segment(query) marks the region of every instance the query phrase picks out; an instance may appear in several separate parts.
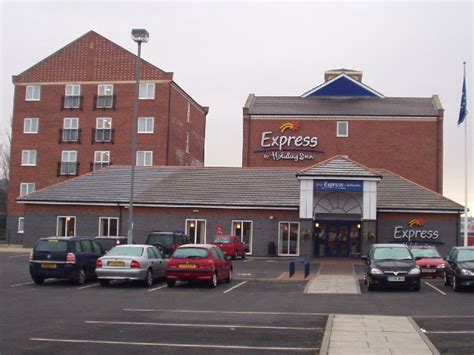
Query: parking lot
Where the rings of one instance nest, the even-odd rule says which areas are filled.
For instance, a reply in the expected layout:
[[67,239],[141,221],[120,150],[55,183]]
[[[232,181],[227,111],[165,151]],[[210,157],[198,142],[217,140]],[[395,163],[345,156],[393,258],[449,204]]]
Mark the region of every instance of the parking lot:
[[[234,261],[234,282],[211,289],[204,285],[181,283],[171,290],[164,282],[158,282],[148,289],[137,283],[116,282],[106,289],[93,280],[80,287],[63,280],[47,280],[43,286],[34,285],[28,275],[28,254],[0,253],[0,309],[2,316],[0,326],[0,354],[38,353],[108,353],[119,354],[137,351],[189,354],[267,354],[319,353],[328,317],[332,314],[399,315],[412,317],[425,334],[441,353],[472,354],[474,327],[474,291],[454,292],[440,280],[424,279],[421,291],[387,290],[369,292],[360,280],[360,293],[351,295],[311,294],[304,293],[308,281],[300,280],[292,281],[283,277],[288,270],[288,259],[251,259]],[[311,263],[311,277],[315,277],[320,267],[319,263]],[[360,270],[356,267],[353,274],[360,275]]]

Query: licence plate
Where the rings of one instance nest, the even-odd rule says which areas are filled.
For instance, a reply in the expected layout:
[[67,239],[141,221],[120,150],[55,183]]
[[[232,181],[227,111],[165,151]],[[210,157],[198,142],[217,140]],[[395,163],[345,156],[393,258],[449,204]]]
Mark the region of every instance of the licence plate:
[[388,276],[387,280],[391,282],[393,281],[394,282],[401,282],[405,281],[405,277],[403,276]]
[[422,272],[429,273],[435,273],[436,271],[436,269],[428,268],[424,269],[421,269]]
[[181,264],[180,263],[179,268],[186,269],[192,269],[196,268],[196,265],[194,264]]
[[125,263],[124,262],[114,261],[108,261],[107,264],[107,266],[121,267],[125,266]]
[[56,264],[48,263],[42,263],[41,266],[41,268],[48,269],[56,269],[57,267],[57,265]]

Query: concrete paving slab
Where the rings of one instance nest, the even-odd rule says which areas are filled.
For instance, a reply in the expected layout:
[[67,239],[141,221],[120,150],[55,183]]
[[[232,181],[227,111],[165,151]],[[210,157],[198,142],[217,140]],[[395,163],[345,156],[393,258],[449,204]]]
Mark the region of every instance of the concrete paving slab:
[[319,276],[310,281],[305,289],[305,293],[316,294],[360,294],[360,291],[358,283],[354,276],[338,275],[319,275]]

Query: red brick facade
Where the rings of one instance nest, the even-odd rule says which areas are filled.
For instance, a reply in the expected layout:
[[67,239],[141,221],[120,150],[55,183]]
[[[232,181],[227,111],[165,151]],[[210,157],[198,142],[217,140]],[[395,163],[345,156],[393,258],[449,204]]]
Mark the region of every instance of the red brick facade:
[[[15,234],[17,218],[23,216],[23,206],[17,204],[15,200],[20,195],[20,183],[35,183],[35,191],[68,179],[72,176],[58,176],[58,164],[61,160],[61,152],[69,150],[77,151],[78,175],[90,173],[95,151],[109,151],[111,164],[127,165],[131,163],[131,149],[133,106],[135,94],[135,55],[96,33],[91,31],[58,51],[19,75],[12,77],[15,86],[8,203],[9,229]],[[153,151],[152,165],[204,165],[204,144],[207,108],[199,105],[173,81],[173,73],[167,73],[142,59],[141,64],[141,81],[155,84],[154,99],[139,99],[138,117],[154,117],[153,133],[137,133],[137,151]],[[80,140],[76,143],[64,143],[60,140],[65,118],[79,118]],[[95,143],[93,131],[97,128],[97,118],[112,118],[113,142]],[[63,108],[66,84],[80,84],[81,108],[72,110]],[[97,108],[98,84],[113,84],[114,108]],[[40,85],[40,101],[25,101],[26,87],[30,85]],[[22,166],[22,150],[36,150],[36,166]],[[39,118],[38,133],[24,133],[24,118]]]

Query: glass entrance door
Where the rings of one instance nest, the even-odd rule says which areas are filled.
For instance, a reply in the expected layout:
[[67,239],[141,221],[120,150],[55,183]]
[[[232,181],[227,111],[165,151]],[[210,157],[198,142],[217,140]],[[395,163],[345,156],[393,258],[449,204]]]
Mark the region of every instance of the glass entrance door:
[[339,222],[327,223],[322,222],[324,223],[320,223],[319,231],[315,234],[319,237],[316,242],[316,246],[320,245],[324,245],[324,255],[322,255],[319,247],[316,251],[316,256],[337,257],[349,257],[351,252],[352,244],[360,243],[360,238],[353,238],[356,237],[353,232],[355,226],[356,231],[358,226],[351,223],[343,223]]

